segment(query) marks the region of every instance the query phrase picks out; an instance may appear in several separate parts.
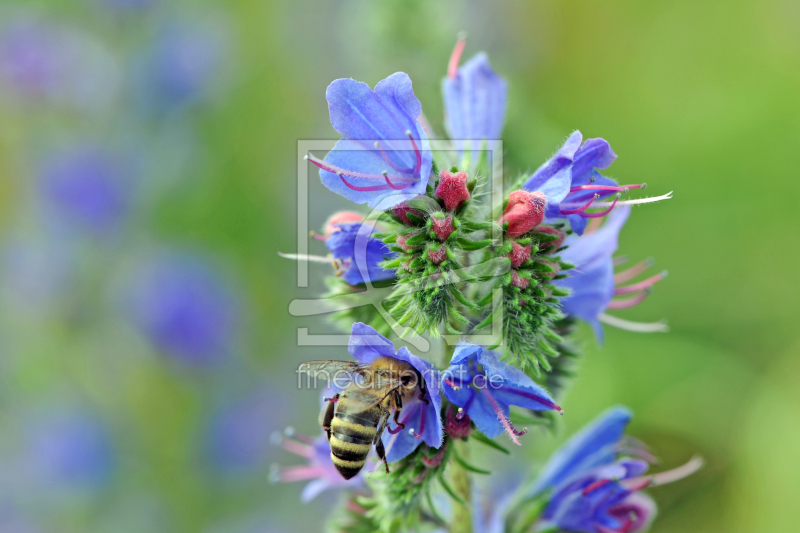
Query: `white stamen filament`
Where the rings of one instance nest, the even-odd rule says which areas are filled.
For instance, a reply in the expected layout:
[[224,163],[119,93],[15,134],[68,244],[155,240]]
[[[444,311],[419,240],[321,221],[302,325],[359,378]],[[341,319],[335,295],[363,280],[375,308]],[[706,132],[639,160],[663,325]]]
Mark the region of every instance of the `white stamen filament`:
[[[662,200],[671,199],[673,191],[660,196],[621,201],[617,201],[616,206],[645,204],[657,202]],[[594,202],[592,205],[593,208],[607,208],[612,206],[614,202]],[[568,210],[571,209],[576,209],[582,206],[582,204],[574,203],[561,203],[560,207]]]
[[279,256],[284,258],[298,260],[303,260],[313,262],[324,263],[329,264],[333,261],[333,257],[331,255],[325,256],[319,256],[303,254],[297,254],[278,252]]
[[668,331],[668,327],[666,323],[662,321],[651,323],[644,323],[625,320],[617,317],[603,313],[598,317],[601,322],[617,328],[629,331],[643,333],[660,332],[664,332]]

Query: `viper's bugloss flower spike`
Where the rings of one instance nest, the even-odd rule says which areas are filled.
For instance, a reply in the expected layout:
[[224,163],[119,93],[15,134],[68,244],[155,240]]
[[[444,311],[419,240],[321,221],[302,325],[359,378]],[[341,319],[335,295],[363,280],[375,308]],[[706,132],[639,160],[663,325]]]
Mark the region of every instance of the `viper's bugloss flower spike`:
[[[340,223],[331,226],[333,230],[324,242],[336,261],[335,265],[338,269],[338,273],[347,283],[354,286],[365,282],[365,277],[372,282],[389,279],[395,277],[395,271],[382,268],[379,263],[395,258],[397,254],[391,252],[386,244],[372,236],[376,232],[374,227],[366,227],[360,222]],[[359,267],[359,259],[364,263]]]
[[343,136],[321,162],[310,155],[306,158],[320,168],[320,177],[327,188],[358,204],[366,203],[375,208],[387,209],[425,192],[431,172],[432,155],[427,138],[418,120],[421,113],[421,104],[414,94],[411,81],[407,74],[398,72],[377,83],[373,92],[367,84],[350,79],[338,79],[331,83],[326,92],[332,126]]
[[645,528],[655,516],[655,505],[648,497],[636,492],[649,486],[675,481],[693,473],[702,466],[702,461],[696,458],[675,470],[650,476],[644,476],[649,467],[647,461],[618,457],[622,450],[624,430],[631,418],[631,412],[623,407],[614,407],[601,415],[589,425],[574,436],[554,454],[529,492],[529,496],[537,496],[549,491],[548,502],[539,520],[538,530],[551,528],[584,533],[631,533]]
[[391,420],[383,437],[387,460],[392,463],[398,461],[414,451],[421,442],[438,449],[443,443],[443,425],[440,414],[441,408],[441,400],[439,384],[439,373],[434,365],[408,351],[405,346],[396,351],[392,342],[372,328],[362,323],[354,323],[349,344],[349,353],[361,363],[371,363],[379,357],[389,357],[410,363],[420,374],[426,385],[424,399],[414,398],[404,403],[399,421],[405,426],[403,430]]
[[500,221],[501,224],[508,224],[506,231],[507,235],[511,237],[520,237],[538,225],[543,221],[545,215],[546,199],[546,195],[541,192],[530,192],[523,190],[516,190],[509,194],[508,202]]
[[520,444],[517,437],[524,434],[526,430],[518,431],[512,426],[509,417],[510,404],[533,410],[561,410],[546,391],[520,370],[500,361],[496,353],[485,350],[480,346],[472,344],[458,344],[450,363],[450,367],[442,374],[442,385],[445,395],[449,401],[463,409],[470,417],[480,431],[488,437],[494,438],[507,431],[516,444]]
[[[570,295],[562,299],[564,313],[581,319],[592,325],[598,340],[602,342],[604,335],[601,322],[607,309],[633,307],[645,298],[653,284],[666,276],[664,272],[639,283],[623,287],[616,287],[616,283],[622,283],[631,279],[641,273],[647,267],[646,263],[635,266],[632,270],[622,273],[615,280],[613,254],[617,251],[619,234],[630,214],[631,206],[623,206],[614,210],[607,218],[605,224],[596,231],[578,237],[574,236],[566,240],[568,247],[562,254],[562,258],[576,266],[566,278],[553,281],[555,284],[570,290]],[[663,323],[649,325],[651,331],[664,331]],[[612,300],[614,295],[631,294],[632,296],[618,300]]]
[[295,434],[293,430],[288,430],[284,435],[276,434],[275,441],[284,449],[307,460],[307,465],[280,467],[274,464],[270,473],[272,482],[287,482],[310,481],[304,488],[301,494],[301,500],[306,503],[314,498],[323,491],[342,487],[351,488],[364,487],[364,478],[360,475],[350,479],[345,479],[337,470],[331,459],[330,445],[324,434],[315,439]]
[[[442,90],[445,109],[445,127],[450,137],[458,142],[464,140],[480,141],[486,139],[499,139],[502,132],[505,115],[507,95],[507,85],[504,79],[497,75],[492,68],[485,53],[479,53],[454,72],[450,72],[442,81]],[[476,149],[480,145],[474,144],[471,148]],[[460,52],[458,46],[454,52]],[[462,145],[458,149],[465,149]]]

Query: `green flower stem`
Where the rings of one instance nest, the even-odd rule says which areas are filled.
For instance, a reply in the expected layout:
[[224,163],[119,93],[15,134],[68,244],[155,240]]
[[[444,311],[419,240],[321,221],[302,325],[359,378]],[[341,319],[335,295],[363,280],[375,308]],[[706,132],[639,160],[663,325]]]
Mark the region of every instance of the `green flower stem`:
[[[470,501],[471,497],[471,481],[470,472],[457,461],[450,462],[450,470],[449,477],[451,486],[458,496],[467,504],[466,506],[456,501],[453,502],[453,517],[449,529],[449,533],[472,533],[472,517]],[[451,444],[456,447],[455,452],[462,458],[468,458],[469,453],[468,443],[459,439],[454,439]]]

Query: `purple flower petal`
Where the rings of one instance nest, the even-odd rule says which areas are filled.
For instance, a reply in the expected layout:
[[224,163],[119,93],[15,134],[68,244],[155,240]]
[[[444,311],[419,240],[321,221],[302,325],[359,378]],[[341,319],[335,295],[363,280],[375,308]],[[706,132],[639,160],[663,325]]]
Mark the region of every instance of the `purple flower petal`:
[[458,140],[468,140],[499,139],[502,131],[505,116],[507,93],[507,83],[491,69],[486,53],[480,53],[459,68],[455,78],[446,77],[442,83],[442,89],[446,115],[445,126],[451,139]]

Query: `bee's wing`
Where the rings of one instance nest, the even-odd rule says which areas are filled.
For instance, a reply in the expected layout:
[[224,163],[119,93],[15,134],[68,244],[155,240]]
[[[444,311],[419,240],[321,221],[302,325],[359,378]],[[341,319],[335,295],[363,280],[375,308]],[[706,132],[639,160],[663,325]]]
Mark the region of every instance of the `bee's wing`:
[[388,394],[402,386],[402,381],[398,378],[393,378],[383,375],[379,372],[375,372],[370,377],[370,381],[366,383],[361,383],[355,382],[347,391],[347,408],[348,412],[362,412],[374,407],[384,400]]
[[320,377],[331,379],[338,373],[346,374],[361,373],[370,365],[354,361],[317,360],[319,361],[311,361],[301,364],[298,371],[307,374],[313,378]]

